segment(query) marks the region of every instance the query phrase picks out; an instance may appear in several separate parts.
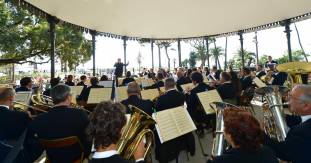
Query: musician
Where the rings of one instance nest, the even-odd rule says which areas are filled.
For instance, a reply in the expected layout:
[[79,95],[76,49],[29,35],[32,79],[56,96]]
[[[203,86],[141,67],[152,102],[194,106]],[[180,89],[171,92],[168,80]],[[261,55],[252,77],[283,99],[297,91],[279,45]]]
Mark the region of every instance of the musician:
[[134,78],[131,77],[131,73],[132,72],[128,71],[126,73],[126,78],[123,79],[122,84],[124,86],[125,86],[129,83],[135,81]]
[[271,84],[273,85],[277,85],[281,86],[284,85],[284,84],[287,79],[287,73],[285,72],[280,72],[276,71],[274,68],[270,70],[274,71],[271,76],[273,78]]
[[172,78],[167,78],[165,81],[164,88],[165,86],[165,94],[161,95],[158,99],[156,105],[156,109],[157,111],[161,111],[166,109],[175,108],[173,107],[183,106],[185,101],[185,99],[184,95],[176,90],[175,85],[176,85],[174,79]]
[[150,78],[154,79],[156,77],[156,73],[155,75],[154,71],[152,67],[149,71],[148,76],[148,78]]
[[[155,139],[156,145],[155,149],[156,159],[161,163],[166,163],[177,158],[180,151],[184,150],[188,151],[192,154],[194,154],[195,146],[194,142],[194,138],[192,134],[190,133],[189,133],[184,135],[166,142],[161,144],[158,136],[156,133]],[[165,81],[165,88],[166,92],[158,98],[156,105],[156,108],[157,112],[177,107],[182,106],[184,105],[185,99],[184,95],[176,90],[175,86],[175,82],[173,78],[167,78]]]
[[207,119],[210,117],[207,117],[203,108],[201,104],[197,95],[197,93],[203,92],[206,91],[211,90],[211,87],[203,82],[203,77],[201,73],[197,72],[193,72],[191,76],[192,82],[195,87],[187,93],[186,94],[186,99],[187,109],[192,119],[199,124],[197,127],[199,131],[203,132],[203,124],[207,123]]
[[227,150],[220,156],[216,156],[213,160],[209,160],[208,163],[279,163],[273,151],[268,147],[262,145],[263,134],[262,134],[259,123],[249,112],[235,109],[227,108],[224,112],[224,136],[229,145],[233,148]]
[[[231,78],[230,74],[226,72],[222,72],[220,76],[220,83],[216,88],[220,96],[224,101],[228,100],[232,100],[236,101],[236,86],[231,82]],[[235,104],[236,106],[236,102],[232,104]]]
[[147,89],[155,89],[155,88],[159,89],[159,88],[164,86],[164,82],[163,81],[164,77],[162,73],[160,72],[157,74],[156,83],[150,86],[144,88]]
[[189,83],[191,83],[191,80],[187,80],[187,79],[184,75],[184,73],[180,68],[177,72],[177,79],[178,77],[176,84],[176,88],[177,86],[178,91],[183,92],[183,90],[181,86],[181,85]]
[[81,94],[78,98],[79,101],[82,100],[86,102],[88,99],[90,91],[92,88],[105,88],[102,86],[98,85],[99,82],[97,77],[92,77],[90,80],[91,84],[92,85],[87,88],[82,90]]
[[[25,112],[16,111],[12,110],[13,104],[15,97],[15,92],[13,88],[3,87],[0,90],[0,162],[4,162],[4,160],[7,155],[14,147],[13,141],[14,142],[18,141],[23,133],[26,132],[26,129],[31,121],[30,115]],[[21,140],[24,145],[24,150],[19,151],[17,157],[11,159],[17,163],[28,163],[32,162],[39,156],[37,152],[38,152],[39,148],[35,150],[31,150],[32,139],[26,135],[25,141]],[[21,148],[20,146],[16,148]]]
[[15,92],[20,92],[29,91],[33,91],[31,90],[32,88],[32,83],[33,83],[31,78],[29,77],[23,77],[20,81],[20,87],[15,89]]
[[203,74],[204,75],[207,77],[210,73],[210,71],[209,67],[204,67],[203,71],[204,69]]
[[100,79],[100,81],[108,81],[108,77],[106,75],[102,75]]
[[[153,103],[151,100],[144,100],[140,98],[140,92],[141,94],[140,86],[135,82],[130,82],[127,87],[127,89],[128,99],[122,101],[121,103],[126,106],[131,105],[138,107],[140,109],[149,115],[152,115],[153,111],[153,109],[152,109],[154,104]],[[127,114],[131,113],[128,107],[127,108],[126,112]]]
[[73,81],[73,75],[68,75],[67,80],[65,83],[66,85],[71,86],[75,86],[75,83]]
[[80,76],[80,82],[76,84],[78,85],[76,86],[80,86],[87,87],[87,85],[85,84],[87,80],[87,77],[85,75],[81,75],[83,76]]
[[50,88],[45,90],[43,93],[43,95],[50,96],[50,92],[52,88],[60,83],[60,78],[52,78],[50,81]]
[[285,141],[278,142],[276,139],[269,138],[266,134],[264,138],[264,143],[275,151],[278,158],[286,161],[290,161],[293,163],[307,163],[311,162],[310,152],[311,140],[311,85],[296,85],[290,93],[289,97],[290,111],[296,114],[301,116],[302,122],[298,125],[289,129]]
[[116,63],[114,65],[115,68],[116,66],[114,75],[117,77],[122,77],[123,71],[123,67],[128,65],[129,63],[129,62],[126,64],[122,63],[120,58],[118,58]]
[[242,90],[246,90],[248,88],[252,86],[252,81],[253,83],[251,76],[251,72],[249,68],[245,67],[243,67],[242,70],[242,75],[244,75],[240,78],[242,89]]
[[[70,87],[64,84],[60,84],[52,88],[51,92],[51,96],[54,104],[54,106],[48,113],[44,113],[39,115],[32,121],[30,125],[29,130],[40,139],[44,139],[48,140],[59,139],[68,137],[73,136],[77,136],[83,147],[84,156],[86,157],[90,154],[91,148],[91,142],[87,140],[85,130],[89,122],[87,114],[83,110],[71,108],[70,105],[71,105],[72,97],[70,93]],[[80,159],[80,149],[77,145],[73,145],[64,149],[46,149],[51,162],[72,162]]]
[[266,61],[265,67],[271,69],[271,68],[275,68],[278,63],[277,61],[273,60],[271,56],[268,56],[268,61]]
[[[98,104],[95,109],[90,116],[90,123],[87,129],[87,132],[89,136],[90,140],[93,140],[96,151],[92,158],[91,163],[131,163],[125,160],[118,154],[116,145],[121,137],[121,129],[125,126],[126,122],[126,118],[124,114],[124,106],[119,103],[114,103],[109,101],[105,101]],[[140,142],[140,143],[134,154],[135,162],[144,163],[144,151],[145,153],[144,143]]]
[[221,70],[219,70],[218,71],[217,66],[214,65],[212,68],[212,70],[210,74],[210,76],[213,76],[211,77],[210,78],[218,80],[220,79],[220,76]]
[[262,65],[260,64],[259,63],[256,67],[256,77],[260,79],[262,76],[266,75],[266,72],[264,70]]

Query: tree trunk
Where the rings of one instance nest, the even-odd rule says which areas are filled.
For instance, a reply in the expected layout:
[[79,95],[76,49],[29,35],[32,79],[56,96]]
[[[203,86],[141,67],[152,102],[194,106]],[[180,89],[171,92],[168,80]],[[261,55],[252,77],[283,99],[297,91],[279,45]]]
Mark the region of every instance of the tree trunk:
[[158,49],[159,63],[159,68],[161,68],[161,49],[160,45],[158,45]]
[[170,71],[170,60],[167,49],[169,47],[165,46],[165,50],[168,61],[168,68]]
[[[214,56],[215,60],[215,65],[217,68],[217,64],[218,56]],[[213,43],[214,43],[214,48],[216,51],[217,46],[216,45],[216,38]],[[216,55],[218,55],[217,53]]]
[[300,46],[306,61],[307,63],[308,61],[308,59],[303,47],[301,41],[299,32],[297,27],[295,23],[294,22],[295,29],[297,34],[298,40]]
[[221,70],[221,67],[220,62],[218,57],[217,56],[217,61],[219,66],[219,70]]
[[227,38],[226,36],[225,47],[225,56],[224,67],[224,71],[226,71],[227,67]]
[[64,64],[64,72],[67,73],[68,68],[67,61],[65,61]]

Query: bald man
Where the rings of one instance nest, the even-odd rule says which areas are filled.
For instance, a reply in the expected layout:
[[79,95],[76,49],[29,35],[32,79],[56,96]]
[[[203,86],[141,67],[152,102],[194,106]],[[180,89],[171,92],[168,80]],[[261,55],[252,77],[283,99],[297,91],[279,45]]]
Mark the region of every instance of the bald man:
[[301,116],[302,122],[298,125],[291,128],[287,134],[285,141],[279,142],[276,140],[272,139],[265,135],[265,144],[274,150],[279,158],[286,161],[290,161],[293,163],[311,163],[311,154],[310,150],[311,146],[311,85],[296,85],[292,90],[290,94],[290,111],[296,114]]
[[121,103],[127,107],[127,113],[130,113],[130,110],[128,109],[128,105],[132,105],[137,107],[142,110],[149,115],[152,115],[153,111],[153,109],[152,109],[154,105],[152,101],[150,100],[143,100],[140,98],[140,94],[141,90],[139,86],[136,82],[130,82],[128,85],[127,89],[128,99],[121,101]]

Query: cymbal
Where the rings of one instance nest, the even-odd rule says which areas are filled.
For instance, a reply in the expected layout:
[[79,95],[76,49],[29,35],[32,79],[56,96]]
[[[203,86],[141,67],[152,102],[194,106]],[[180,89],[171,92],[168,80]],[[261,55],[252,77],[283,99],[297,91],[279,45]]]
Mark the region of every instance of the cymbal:
[[307,74],[311,72],[311,63],[309,62],[289,62],[287,63],[282,64],[278,65],[277,65],[276,69],[280,72],[286,72],[290,74]]

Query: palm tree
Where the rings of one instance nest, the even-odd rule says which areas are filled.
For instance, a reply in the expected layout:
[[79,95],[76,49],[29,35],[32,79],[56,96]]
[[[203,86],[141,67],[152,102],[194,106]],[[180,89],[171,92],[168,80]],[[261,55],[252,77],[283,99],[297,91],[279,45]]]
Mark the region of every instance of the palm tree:
[[204,44],[204,40],[194,40],[191,42],[190,43],[193,48],[195,48],[196,59],[201,61],[201,63],[200,67],[204,67],[205,65],[205,61],[206,63],[207,57],[206,46]]
[[216,47],[215,47],[211,49],[211,53],[214,59],[215,59],[215,63],[216,67],[219,67],[217,68],[221,69],[221,67],[219,59],[220,56],[223,55],[223,51],[222,47],[218,47],[220,46]]
[[[256,54],[248,51],[244,49],[243,52],[244,50],[244,58],[246,62],[247,60],[247,64],[248,68],[253,62],[255,65],[256,59]],[[242,57],[242,53],[241,49],[238,49],[235,55],[234,54],[235,65],[237,68],[241,68],[242,66],[242,60],[241,55]]]

